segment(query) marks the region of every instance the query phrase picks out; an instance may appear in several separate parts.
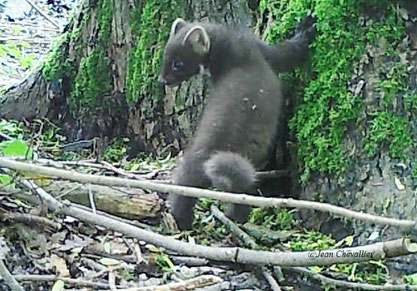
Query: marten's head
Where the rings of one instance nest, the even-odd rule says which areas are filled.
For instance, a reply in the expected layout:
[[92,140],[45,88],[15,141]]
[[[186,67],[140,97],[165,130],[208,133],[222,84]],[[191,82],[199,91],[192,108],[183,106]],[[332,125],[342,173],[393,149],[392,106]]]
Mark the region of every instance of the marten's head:
[[184,20],[179,18],[174,21],[171,29],[171,33],[164,52],[162,68],[158,80],[162,84],[171,86],[175,86],[195,75],[200,71],[200,67],[204,64],[210,49],[210,39],[205,29],[201,25],[195,24],[187,24]]

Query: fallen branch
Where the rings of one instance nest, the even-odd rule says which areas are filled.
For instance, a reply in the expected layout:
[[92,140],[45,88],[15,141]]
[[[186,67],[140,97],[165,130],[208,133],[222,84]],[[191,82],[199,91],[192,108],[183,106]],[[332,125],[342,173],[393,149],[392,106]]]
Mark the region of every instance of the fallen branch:
[[347,288],[367,290],[417,290],[417,286],[413,285],[404,284],[398,285],[387,284],[383,285],[379,285],[363,283],[358,283],[350,282],[329,278],[310,270],[306,268],[298,267],[292,267],[288,268],[284,267],[282,268],[287,270],[296,272],[307,276],[311,278],[319,281],[324,284],[329,284],[335,286]]
[[[241,240],[243,244],[251,248],[257,249],[259,247],[254,240],[236,225],[233,221],[226,217],[224,213],[219,210],[216,206],[212,205],[211,210],[214,216],[228,228],[237,238]],[[274,291],[280,291],[281,289],[279,285],[269,270],[265,267],[262,268],[262,273],[265,278],[270,285],[271,289]],[[279,268],[278,266],[274,266],[274,268]],[[173,258],[171,255],[171,259]]]
[[7,220],[12,220],[24,223],[30,225],[37,225],[37,226],[41,225],[47,227],[49,227],[55,230],[61,229],[61,225],[47,218],[33,215],[25,213],[14,213],[6,210],[2,208],[0,208],[0,217],[2,221]]
[[203,275],[197,277],[179,282],[176,282],[163,285],[132,288],[124,289],[118,289],[118,291],[162,291],[167,290],[174,291],[193,290],[197,288],[201,288],[209,286],[223,282],[222,278],[212,275]]
[[290,176],[289,175],[289,171],[287,170],[274,170],[270,171],[264,171],[256,172],[256,180],[273,179]]
[[[258,249],[259,247],[253,238],[247,234],[236,224],[231,220],[222,212],[214,205],[211,206],[211,211],[216,218],[226,226],[226,228],[230,230],[234,236],[238,238],[244,245],[252,249]],[[269,270],[265,267],[262,268],[262,273],[265,278],[273,291],[282,291],[279,285]]]
[[13,291],[24,291],[24,290],[19,284],[9,271],[4,263],[2,256],[0,254],[0,275],[1,277],[4,281],[7,286]]
[[[340,280],[329,278],[305,268],[299,267],[285,267],[285,269],[306,275],[310,277],[319,281],[324,284],[329,284],[342,287],[349,288],[369,290],[417,290],[417,285],[415,289],[407,289],[410,285],[384,285],[386,286],[363,283],[348,282]],[[247,239],[251,237],[242,230],[232,221],[225,216],[214,204],[211,208],[213,215],[223,223],[236,237],[240,238],[244,238],[244,242],[251,241]],[[276,281],[267,268],[263,266],[262,273],[270,285],[272,290],[276,291],[281,289]],[[258,248],[256,242],[248,244],[253,248]],[[281,270],[273,270],[279,272],[280,276],[278,277],[282,277],[282,274]],[[274,269],[278,267],[279,266],[274,266]]]
[[91,204],[90,197],[90,193],[93,193],[94,203],[97,209],[124,218],[132,220],[134,219],[153,218],[160,216],[163,206],[163,200],[154,194],[148,194],[139,189],[120,188],[88,184],[86,185],[80,184],[74,185],[74,183],[66,181],[53,181],[43,188],[50,193],[61,193],[65,192],[66,196],[59,196],[59,198],[67,199],[72,202],[86,206],[90,208]]
[[265,267],[262,268],[262,273],[265,278],[269,284],[272,290],[275,291],[281,291],[281,289],[280,287],[273,276],[271,274],[269,270]]
[[208,198],[222,201],[255,206],[260,207],[292,207],[302,209],[311,209],[324,212],[324,211],[350,218],[354,218],[372,223],[395,226],[408,231],[416,225],[416,222],[411,220],[403,220],[383,217],[350,210],[325,203],[281,198],[266,198],[243,194],[237,195],[232,193],[213,191],[205,189],[158,183],[147,181],[141,181],[79,173],[72,171],[68,171],[31,164],[0,157],[0,167],[4,167],[25,172],[34,173],[41,175],[54,177],[82,183],[87,183],[111,186],[120,186],[144,189],[191,197],[200,198]]
[[13,139],[13,138],[8,135],[4,133],[0,132],[0,137],[10,141],[15,139]]
[[400,239],[363,246],[315,252],[280,252],[258,251],[235,247],[211,247],[179,241],[163,235],[151,232],[117,220],[98,214],[94,214],[89,211],[63,203],[58,201],[45,191],[32,182],[28,181],[23,181],[24,186],[40,196],[49,209],[58,213],[74,217],[82,221],[107,228],[121,233],[127,236],[135,238],[187,255],[206,258],[212,260],[233,262],[245,264],[277,265],[290,266],[327,265],[338,263],[348,263],[368,261],[411,254],[417,252],[416,244],[411,244],[409,239]]
[[60,28],[59,24],[54,21],[54,20],[44,13],[43,12],[40,8],[35,5],[31,0],[25,0],[28,4],[32,6],[36,11],[48,21],[52,24],[57,28]]
[[56,281],[60,280],[64,282],[72,285],[88,287],[109,289],[110,285],[106,283],[94,282],[81,279],[75,279],[53,275],[15,275],[14,278],[18,281],[23,281],[23,282],[27,281],[31,282],[50,281]]
[[243,245],[251,249],[258,249],[258,246],[254,239],[247,234],[236,225],[233,221],[226,217],[224,213],[219,210],[216,205],[212,205],[211,207],[211,211],[213,214],[215,218],[216,218],[226,226],[226,228],[230,230],[235,236],[237,238],[243,243]]

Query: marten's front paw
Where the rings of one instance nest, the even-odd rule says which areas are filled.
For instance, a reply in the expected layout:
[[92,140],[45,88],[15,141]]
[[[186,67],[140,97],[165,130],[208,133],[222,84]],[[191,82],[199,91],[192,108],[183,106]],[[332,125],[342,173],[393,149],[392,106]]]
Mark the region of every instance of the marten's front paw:
[[188,212],[186,212],[181,209],[179,210],[174,208],[171,213],[175,219],[176,222],[179,230],[187,230],[191,229],[193,220],[193,211],[191,210]]
[[316,26],[317,18],[311,15],[307,15],[303,21],[299,23],[299,24],[295,32],[293,39],[297,39],[306,44],[307,45],[311,43],[315,38],[316,32]]

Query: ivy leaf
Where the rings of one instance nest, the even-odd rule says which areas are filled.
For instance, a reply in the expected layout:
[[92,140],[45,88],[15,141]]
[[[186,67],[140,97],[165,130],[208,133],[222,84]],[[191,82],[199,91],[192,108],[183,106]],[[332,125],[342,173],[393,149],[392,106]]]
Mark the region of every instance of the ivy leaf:
[[27,144],[21,141],[15,140],[16,141],[7,142],[3,143],[3,146],[5,146],[3,150],[4,155],[7,156],[19,156],[31,158],[33,157],[33,152]]

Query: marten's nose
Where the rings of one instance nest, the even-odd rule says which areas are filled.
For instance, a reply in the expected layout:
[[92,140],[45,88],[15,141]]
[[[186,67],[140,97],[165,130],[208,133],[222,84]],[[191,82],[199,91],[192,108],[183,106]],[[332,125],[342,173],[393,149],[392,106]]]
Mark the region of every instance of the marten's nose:
[[167,83],[167,82],[164,77],[160,74],[158,78],[158,82],[162,84],[162,85],[166,85]]

